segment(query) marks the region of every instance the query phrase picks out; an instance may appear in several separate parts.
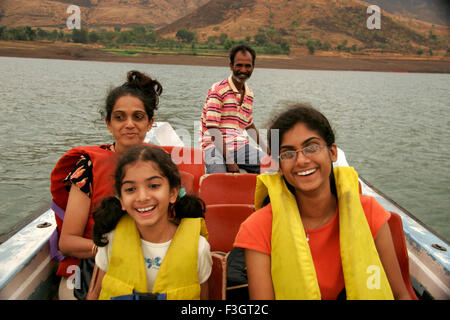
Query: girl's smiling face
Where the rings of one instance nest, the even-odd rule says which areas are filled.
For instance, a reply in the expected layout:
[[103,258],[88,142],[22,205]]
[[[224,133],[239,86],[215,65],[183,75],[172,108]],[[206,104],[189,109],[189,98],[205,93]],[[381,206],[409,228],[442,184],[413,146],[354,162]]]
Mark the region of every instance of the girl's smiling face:
[[155,162],[138,160],[138,161],[125,166],[124,170],[125,174],[122,180],[120,201],[123,209],[134,219],[139,230],[142,235],[142,228],[152,228],[167,222],[169,204],[175,203],[178,193],[177,188],[170,188],[168,178],[164,177]]
[[[311,130],[303,123],[299,122],[289,130],[285,132],[281,140],[280,151],[280,155],[286,151],[298,151],[295,156],[291,159],[280,160],[280,172],[295,189],[297,193],[309,194],[317,192],[327,191],[330,192],[330,182],[329,178],[332,170],[332,162],[337,161],[337,146],[333,143],[330,147],[326,146],[325,140],[315,131]],[[316,150],[307,154],[307,156],[300,150],[312,146],[311,150]],[[315,149],[314,145],[320,147]]]

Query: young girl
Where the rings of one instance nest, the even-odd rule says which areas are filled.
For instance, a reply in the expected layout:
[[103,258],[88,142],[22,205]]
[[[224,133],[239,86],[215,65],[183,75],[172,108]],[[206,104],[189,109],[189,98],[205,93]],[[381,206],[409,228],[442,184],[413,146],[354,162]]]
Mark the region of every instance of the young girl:
[[243,223],[233,246],[244,248],[248,277],[250,299],[393,299],[411,299],[403,281],[387,221],[391,215],[373,198],[359,194],[357,173],[350,167],[333,167],[332,163],[336,161],[337,151],[334,134],[328,121],[320,112],[307,105],[297,105],[282,113],[273,123],[270,130],[278,130],[279,172],[258,176],[255,194],[255,206],[258,210]]
[[168,299],[207,299],[208,295],[207,281],[211,273],[212,263],[204,219],[205,205],[201,199],[193,195],[184,194],[184,189],[180,189],[181,184],[179,171],[168,153],[158,147],[138,146],[126,153],[119,161],[115,174],[115,190],[117,197],[108,197],[103,200],[100,207],[94,212],[95,225],[93,231],[94,242],[99,247],[95,260],[98,273],[94,272],[92,289],[87,299],[108,299],[134,293],[151,293],[163,295]]

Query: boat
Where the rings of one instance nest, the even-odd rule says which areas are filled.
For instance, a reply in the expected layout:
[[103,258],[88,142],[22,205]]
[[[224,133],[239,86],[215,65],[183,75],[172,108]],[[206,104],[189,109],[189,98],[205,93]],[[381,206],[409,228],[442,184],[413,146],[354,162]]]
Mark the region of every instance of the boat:
[[[56,227],[53,209],[49,207],[32,215],[30,221],[11,236],[0,235],[0,300],[53,300],[57,298],[59,279],[56,275],[57,262],[52,259],[50,253],[50,239]],[[401,222],[403,232],[399,241],[403,241],[405,245],[406,259],[406,267],[409,271],[405,278],[410,279],[413,290],[418,299],[429,299],[446,300],[450,298],[450,264],[449,243],[416,217],[373,186],[361,176],[360,179],[361,193],[372,196],[390,212],[394,212]],[[177,147],[184,148],[183,143],[172,127],[168,122],[155,122],[151,131],[147,134],[146,141],[173,150]],[[230,249],[228,240],[228,247],[213,253],[219,264],[217,273],[214,277],[214,281],[220,282],[217,287],[218,299],[227,299],[226,291],[233,288],[226,287],[226,261],[226,251]],[[220,207],[227,206],[244,207],[247,212],[251,213],[251,204],[241,204],[227,203],[217,204],[211,203],[209,207],[211,211],[220,211]],[[197,188],[209,175],[197,176],[203,173],[193,172],[197,181],[192,184]],[[348,165],[343,151],[339,149],[337,165]],[[201,149],[188,148],[195,153],[201,153]],[[236,177],[241,174],[224,174]],[[214,225],[209,232],[213,234]],[[214,223],[210,218],[209,223]]]

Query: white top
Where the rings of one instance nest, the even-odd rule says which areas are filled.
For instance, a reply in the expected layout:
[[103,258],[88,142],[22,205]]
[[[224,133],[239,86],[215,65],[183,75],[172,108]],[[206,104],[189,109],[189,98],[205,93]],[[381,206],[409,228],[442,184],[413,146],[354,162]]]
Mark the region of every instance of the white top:
[[[163,243],[152,243],[141,239],[141,243],[146,269],[148,292],[151,292],[160,266],[170,245],[171,240]],[[206,239],[201,235],[199,239],[198,258],[198,273],[199,283],[201,284],[208,280],[212,269],[212,260],[210,252],[210,246]],[[107,234],[108,244],[104,247],[99,247],[95,259],[96,265],[102,270],[106,272],[108,267],[114,233],[114,231]]]

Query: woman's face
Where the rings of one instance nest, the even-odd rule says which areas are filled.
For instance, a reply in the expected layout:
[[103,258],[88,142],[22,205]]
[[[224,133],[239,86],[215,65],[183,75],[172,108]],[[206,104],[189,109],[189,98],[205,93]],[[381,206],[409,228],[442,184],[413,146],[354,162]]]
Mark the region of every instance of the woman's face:
[[113,108],[110,121],[106,120],[107,127],[114,137],[116,152],[122,153],[131,147],[142,144],[147,133],[152,128],[153,118],[149,119],[142,101],[134,96],[128,95],[118,98]]
[[[286,132],[282,138],[280,148],[280,172],[295,189],[296,193],[311,194],[318,192],[330,192],[330,185],[329,178],[332,168],[332,162],[337,161],[337,148],[335,143],[330,148],[326,146],[325,140],[315,131],[311,130],[303,123],[298,123]],[[299,151],[291,154],[291,158],[287,157],[283,160],[283,152],[288,151]],[[303,152],[298,150],[304,150]]]

